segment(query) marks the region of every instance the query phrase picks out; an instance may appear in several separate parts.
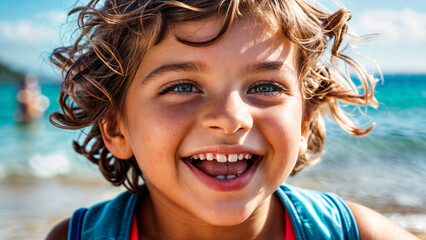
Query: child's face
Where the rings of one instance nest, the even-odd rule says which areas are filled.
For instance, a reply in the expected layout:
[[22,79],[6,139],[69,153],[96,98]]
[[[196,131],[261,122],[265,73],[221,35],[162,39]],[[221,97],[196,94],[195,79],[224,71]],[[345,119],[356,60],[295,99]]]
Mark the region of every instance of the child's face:
[[[289,175],[297,160],[302,129],[302,99],[299,87],[294,48],[277,28],[271,27],[254,17],[247,17],[241,19],[222,40],[208,47],[193,47],[179,43],[171,33],[162,42],[151,49],[143,60],[126,96],[125,120],[119,124],[123,136],[139,164],[154,202],[181,216],[195,218],[213,225],[233,225],[245,220],[263,203]],[[216,35],[222,19],[212,19],[177,25],[172,31],[177,35],[191,41],[204,41]],[[211,153],[221,160],[226,156],[228,160],[237,162],[224,163],[206,160],[190,163],[189,159],[196,154],[202,154],[209,159]],[[235,160],[241,155],[252,154],[252,160]]]

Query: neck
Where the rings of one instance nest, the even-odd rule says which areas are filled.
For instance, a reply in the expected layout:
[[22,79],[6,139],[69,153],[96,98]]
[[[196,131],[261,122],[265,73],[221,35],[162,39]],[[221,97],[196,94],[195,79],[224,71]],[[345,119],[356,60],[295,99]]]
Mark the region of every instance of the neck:
[[183,212],[172,210],[180,208],[170,208],[167,204],[154,200],[148,195],[139,203],[138,212],[139,214],[138,219],[139,239],[189,239],[220,239],[283,239],[285,234],[284,209],[283,205],[276,195],[272,195],[265,199],[247,219],[239,224],[231,226],[217,226],[206,223],[194,216]]

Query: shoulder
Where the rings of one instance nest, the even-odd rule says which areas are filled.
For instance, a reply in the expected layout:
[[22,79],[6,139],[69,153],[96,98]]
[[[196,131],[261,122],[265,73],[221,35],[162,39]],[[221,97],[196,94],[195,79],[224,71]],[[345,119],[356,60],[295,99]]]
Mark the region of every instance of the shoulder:
[[[114,198],[114,199],[98,203],[88,208],[80,208],[74,212],[71,218],[66,219],[54,226],[47,236],[45,240],[56,240],[67,239],[69,231],[70,225],[72,230],[70,234],[84,231],[84,235],[81,236],[87,239],[94,239],[97,235],[96,239],[104,238],[98,236],[106,236],[105,240],[109,235],[114,234],[117,236],[122,236],[124,231],[129,228],[138,197],[138,196],[130,193],[126,191]],[[118,239],[118,237],[113,237],[113,239]],[[108,228],[108,232],[104,230]]]
[[385,239],[389,240],[396,239],[417,239],[416,237],[401,227],[394,223],[384,216],[377,212],[364,206],[348,201],[346,203],[352,212],[356,221],[358,228],[359,234],[361,239],[365,240],[374,239]]
[[68,230],[69,226],[70,218],[69,218],[60,222],[51,229],[46,238],[46,240],[67,240],[68,234]]

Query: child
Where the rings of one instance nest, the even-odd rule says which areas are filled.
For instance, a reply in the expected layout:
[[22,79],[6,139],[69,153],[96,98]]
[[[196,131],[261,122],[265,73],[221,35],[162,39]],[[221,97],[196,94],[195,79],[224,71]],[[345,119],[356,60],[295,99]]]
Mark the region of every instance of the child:
[[[52,60],[65,74],[59,101],[63,112],[51,114],[51,120],[56,126],[68,129],[79,129],[90,126],[90,131],[82,144],[74,142],[74,149],[97,165],[106,179],[115,185],[125,185],[129,191],[110,201],[76,211],[72,217],[58,224],[46,239],[111,239],[359,239],[409,239],[414,237],[374,211],[353,203],[345,202],[332,193],[320,193],[281,184],[289,176],[320,160],[325,138],[322,116],[328,112],[344,130],[356,136],[367,134],[372,128],[360,129],[345,114],[339,106],[339,100],[350,104],[375,106],[374,79],[353,59],[343,54],[340,47],[346,33],[350,12],[344,7],[334,13],[326,13],[301,0],[170,0],[108,0],[102,1],[93,0],[87,6],[74,8],[70,14],[77,14],[81,34],[73,46],[58,48],[52,53]],[[358,94],[349,76],[338,73],[339,62],[347,63],[358,76],[364,90],[362,94]]]

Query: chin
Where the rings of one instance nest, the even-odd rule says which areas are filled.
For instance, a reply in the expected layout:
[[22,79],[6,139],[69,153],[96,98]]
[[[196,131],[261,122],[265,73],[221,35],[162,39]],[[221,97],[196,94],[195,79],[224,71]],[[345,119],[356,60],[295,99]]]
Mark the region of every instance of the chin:
[[205,222],[211,225],[218,226],[232,226],[240,224],[249,218],[254,210],[248,207],[243,204],[236,204],[238,205],[228,203],[227,206],[221,206],[209,208],[206,208],[210,210],[205,209],[197,216]]
[[211,225],[218,226],[226,227],[233,226],[243,223],[250,215],[241,215],[237,216],[228,214],[224,214],[224,215],[217,216],[209,218],[210,219],[205,219],[206,222]]

